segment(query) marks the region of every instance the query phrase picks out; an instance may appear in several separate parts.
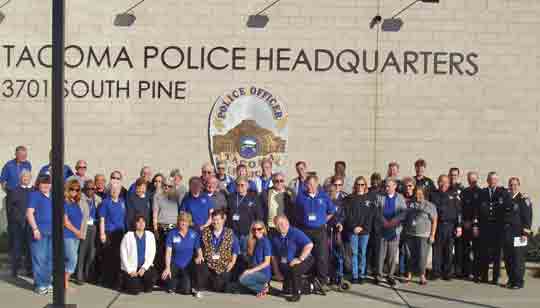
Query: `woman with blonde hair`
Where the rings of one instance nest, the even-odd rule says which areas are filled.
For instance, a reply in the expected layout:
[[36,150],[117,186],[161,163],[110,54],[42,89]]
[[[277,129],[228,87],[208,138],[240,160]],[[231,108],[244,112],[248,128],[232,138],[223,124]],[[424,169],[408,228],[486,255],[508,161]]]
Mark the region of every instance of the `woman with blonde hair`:
[[267,232],[265,225],[262,221],[256,221],[251,224],[247,245],[247,254],[249,258],[249,268],[238,278],[241,285],[256,293],[259,298],[265,296],[268,292],[269,288],[268,284],[271,278],[271,263],[272,249],[270,240],[268,239]]
[[69,280],[71,275],[75,272],[78,258],[78,250],[81,239],[85,239],[82,235],[81,229],[83,214],[80,204],[81,196],[81,186],[78,179],[71,179],[66,184],[64,194],[65,201],[64,206],[64,235],[65,257],[66,260],[65,265],[65,288],[68,289]]

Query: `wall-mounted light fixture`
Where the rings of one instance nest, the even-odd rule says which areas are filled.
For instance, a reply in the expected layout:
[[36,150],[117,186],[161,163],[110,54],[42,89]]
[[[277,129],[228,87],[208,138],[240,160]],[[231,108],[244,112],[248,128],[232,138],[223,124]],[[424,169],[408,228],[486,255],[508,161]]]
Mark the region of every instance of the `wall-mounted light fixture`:
[[248,28],[265,28],[269,21],[269,17],[266,15],[262,15],[265,11],[277,4],[277,3],[281,1],[282,0],[276,0],[257,13],[253,15],[249,15],[248,20],[246,24]]
[[382,21],[381,30],[387,32],[399,32],[402,27],[404,23],[402,19],[397,17],[402,13],[414,5],[419,2],[430,3],[439,3],[439,0],[416,0],[411,3],[402,9],[391,17],[383,20],[381,16],[377,15],[371,20],[370,24],[370,28],[374,27]]
[[144,0],[139,1],[139,2],[132,6],[124,12],[116,15],[114,20],[114,24],[115,26],[124,27],[128,27],[134,24],[136,17],[132,11],[134,9],[146,1]]

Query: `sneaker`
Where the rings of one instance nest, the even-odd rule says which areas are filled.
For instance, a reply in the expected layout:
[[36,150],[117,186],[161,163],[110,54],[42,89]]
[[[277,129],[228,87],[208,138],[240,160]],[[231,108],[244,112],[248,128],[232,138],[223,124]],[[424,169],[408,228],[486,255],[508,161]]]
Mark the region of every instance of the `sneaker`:
[[397,283],[395,279],[391,277],[387,277],[387,281],[389,285],[393,287],[396,286]]
[[203,295],[201,291],[199,291],[193,290],[193,296],[198,299],[204,298],[203,297]]
[[352,283],[350,284],[359,284],[359,279],[357,278],[352,278],[350,282]]
[[296,302],[300,301],[301,295],[299,294],[295,294],[293,295],[289,297],[288,296],[286,300],[290,302]]
[[53,291],[53,287],[54,286],[50,285],[47,287],[47,291],[52,293]]
[[46,295],[48,293],[48,289],[45,287],[40,287],[42,288],[37,288],[34,290],[36,294],[41,295]]

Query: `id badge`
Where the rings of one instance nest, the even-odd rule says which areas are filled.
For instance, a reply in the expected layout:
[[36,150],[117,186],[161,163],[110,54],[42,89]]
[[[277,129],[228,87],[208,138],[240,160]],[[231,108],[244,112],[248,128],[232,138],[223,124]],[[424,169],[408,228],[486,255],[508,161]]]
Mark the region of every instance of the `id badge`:
[[412,220],[412,226],[416,226],[417,223],[416,220]]
[[88,219],[87,221],[87,225],[93,225],[94,224],[94,220],[92,219]]
[[219,260],[220,259],[220,255],[218,254],[213,254],[212,256],[212,260]]
[[287,258],[285,257],[281,257],[281,263],[285,264],[289,263],[287,261]]
[[308,215],[308,220],[311,221],[315,221],[316,219],[316,215],[312,213]]
[[240,219],[240,215],[239,214],[235,214],[232,216],[232,220],[235,221],[239,221]]

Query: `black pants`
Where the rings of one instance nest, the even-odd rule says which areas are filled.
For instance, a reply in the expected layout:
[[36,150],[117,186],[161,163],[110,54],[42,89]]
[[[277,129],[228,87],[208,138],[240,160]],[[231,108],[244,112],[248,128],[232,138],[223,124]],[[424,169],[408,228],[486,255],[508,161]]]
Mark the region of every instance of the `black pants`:
[[328,277],[328,265],[329,251],[328,244],[326,227],[324,226],[318,229],[303,229],[303,232],[310,238],[314,245],[312,250],[312,254],[315,258],[316,270],[318,278],[320,279],[322,283],[327,283]]
[[24,268],[29,273],[32,269],[32,265],[30,251],[30,242],[32,239],[31,231],[26,223],[18,221],[8,216],[8,225],[7,229],[8,233],[9,251],[9,255],[11,266],[11,271],[13,275],[17,274],[24,259]]
[[514,247],[514,238],[522,235],[518,232],[511,232],[514,230],[505,229],[503,237],[503,245],[505,268],[509,278],[508,282],[509,284],[523,287],[524,285],[525,263],[526,247]]
[[155,283],[157,279],[157,274],[154,268],[150,267],[144,274],[143,277],[131,277],[127,272],[122,272],[122,288],[125,293],[136,295],[142,292],[146,293],[151,292]]
[[196,278],[194,282],[195,288],[198,290],[209,289],[216,292],[225,292],[230,286],[232,275],[232,273],[230,272],[217,273],[209,268],[207,264],[203,263],[201,264],[196,264],[195,267]]
[[164,229],[163,227],[159,226],[158,227],[158,231],[156,235],[155,233],[155,237],[157,241],[156,250],[156,255],[154,261],[154,266],[157,272],[160,273],[165,269],[165,264],[164,262],[165,258],[166,244],[165,246],[166,237],[168,233],[171,229]]
[[480,226],[480,248],[479,246],[480,254],[480,259],[479,270],[481,281],[488,281],[489,266],[493,262],[493,274],[492,281],[497,282],[500,275],[501,261],[502,243],[500,227],[494,223],[487,223],[487,224]]
[[107,238],[106,242],[103,246],[103,271],[104,283],[106,287],[114,288],[118,288],[118,281],[120,273],[120,245],[124,234],[124,230],[117,230],[107,234]]
[[303,275],[310,271],[315,263],[314,257],[310,256],[301,263],[291,267],[287,264],[280,264],[280,270],[284,276],[283,289],[284,293],[289,293],[289,290],[293,295],[301,293],[302,279],[302,275]]
[[193,264],[190,264],[184,268],[177,267],[173,264],[171,264],[171,278],[165,281],[166,285],[166,289],[169,291],[174,291],[178,293],[185,294],[191,294],[192,284],[192,280]]
[[87,225],[86,238],[80,241],[78,257],[77,266],[76,276],[77,280],[89,282],[90,280],[90,273],[94,271],[95,267],[95,263],[96,247],[95,248],[96,240],[96,235],[97,229],[95,225]]
[[[472,234],[472,229],[468,230],[464,229],[462,240],[460,245],[463,245],[458,249],[456,246],[456,259],[460,257],[461,267],[461,273],[465,279],[473,275],[475,279],[479,278],[479,271],[480,257],[478,248],[480,244],[478,238],[474,238]],[[456,261],[456,263],[460,261]]]
[[452,223],[447,223],[443,222],[438,225],[437,230],[435,241],[433,246],[432,269],[433,274],[437,276],[442,274],[442,275],[447,277],[451,275],[452,271],[452,255],[454,244],[454,233],[455,225]]
[[370,235],[368,242],[368,245],[366,257],[366,261],[367,269],[371,269],[371,272],[375,274],[376,276],[378,272],[379,254],[380,250],[381,236],[379,233],[373,232]]

